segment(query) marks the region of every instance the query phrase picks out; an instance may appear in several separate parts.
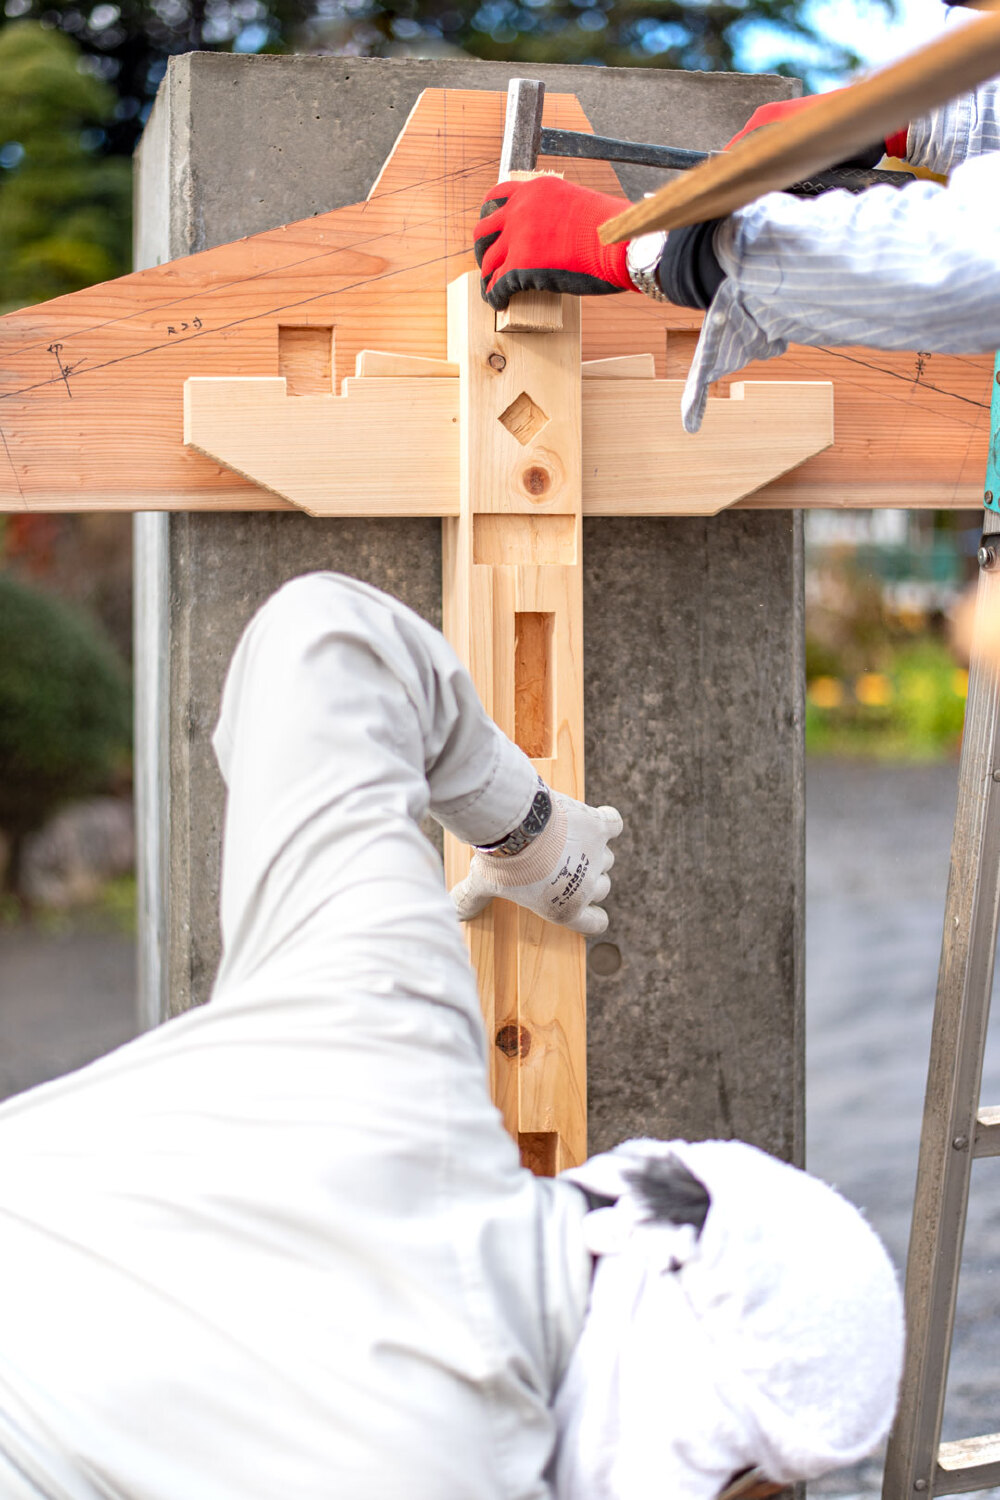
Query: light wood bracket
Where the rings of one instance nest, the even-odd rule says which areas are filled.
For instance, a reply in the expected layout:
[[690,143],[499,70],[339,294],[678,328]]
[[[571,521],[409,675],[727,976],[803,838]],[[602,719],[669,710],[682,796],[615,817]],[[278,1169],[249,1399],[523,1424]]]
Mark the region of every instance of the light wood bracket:
[[[453,364],[366,351],[358,357],[364,375],[345,378],[341,396],[291,396],[282,377],[191,377],[184,384],[184,441],[192,448],[314,515],[364,516],[457,515],[459,508],[461,382]],[[828,382],[736,383],[728,397],[709,397],[702,432],[694,438],[683,431],[680,420],[681,382],[638,375],[652,356],[633,355],[583,366],[581,471],[583,515],[713,515],[789,471],[833,442],[833,388]],[[514,398],[508,419],[512,433],[533,418],[522,414]],[[423,367],[402,374],[410,362]]]

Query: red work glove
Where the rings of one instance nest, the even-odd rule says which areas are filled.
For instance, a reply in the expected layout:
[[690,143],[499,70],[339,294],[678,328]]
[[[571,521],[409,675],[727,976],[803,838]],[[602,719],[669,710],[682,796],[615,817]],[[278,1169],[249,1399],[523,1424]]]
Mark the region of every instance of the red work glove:
[[536,290],[583,295],[612,293],[633,287],[626,266],[626,244],[602,245],[597,236],[598,226],[628,206],[622,199],[583,188],[551,175],[497,184],[484,202],[475,242],[475,254],[482,273],[482,294],[490,306],[503,311],[513,293]]
[[[757,108],[741,131],[728,142],[725,149],[729,149],[746,136],[759,128],[785,119],[798,112],[811,106],[828,95],[817,95],[768,103]],[[873,168],[884,154],[902,159],[906,157],[907,127],[869,148],[860,150],[836,165],[846,167]]]

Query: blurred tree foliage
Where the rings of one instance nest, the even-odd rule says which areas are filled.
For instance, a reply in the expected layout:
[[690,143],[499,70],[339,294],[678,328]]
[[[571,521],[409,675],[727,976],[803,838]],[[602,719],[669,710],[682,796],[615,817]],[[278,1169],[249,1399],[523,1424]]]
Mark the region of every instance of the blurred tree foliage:
[[[316,49],[387,56],[399,44],[418,44],[422,38],[450,41],[476,57],[530,62],[660,67],[708,71],[737,69],[741,41],[750,28],[771,27],[787,41],[818,48],[826,70],[845,70],[860,64],[850,45],[830,42],[810,24],[808,6],[801,0],[410,0],[320,0],[303,29]],[[795,74],[801,70],[786,62],[781,70]]]
[[[488,59],[723,70],[738,68],[741,45],[749,35],[768,27],[788,50],[788,61],[775,63],[776,71],[809,75],[801,59],[811,51],[825,73],[848,71],[860,61],[848,41],[831,41],[812,26],[807,0],[151,0],[97,0],[5,0],[5,18],[35,18],[73,38],[83,50],[83,67],[93,76],[113,85],[118,97],[114,118],[106,125],[108,148],[115,154],[130,154],[170,56],[192,50],[299,52],[362,56],[423,55],[453,50]],[[891,13],[896,0],[876,0]]]
[[113,116],[116,96],[108,84],[79,69],[80,51],[66,36],[33,22],[19,22],[0,29],[0,312],[35,303],[120,274],[127,266],[130,183],[127,162],[103,156],[103,123]]
[[19,856],[24,838],[42,823],[61,803],[106,789],[127,769],[130,751],[130,683],[124,663],[104,635],[82,614],[49,595],[0,572],[0,827],[11,840],[11,860],[6,878],[16,888]]

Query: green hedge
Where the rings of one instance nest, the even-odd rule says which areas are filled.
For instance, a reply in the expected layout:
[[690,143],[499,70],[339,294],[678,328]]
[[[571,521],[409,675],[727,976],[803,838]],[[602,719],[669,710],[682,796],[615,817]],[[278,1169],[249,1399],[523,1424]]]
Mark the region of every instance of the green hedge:
[[102,790],[127,767],[131,743],[131,695],[127,668],[114,647],[88,618],[55,598],[0,572],[0,826],[13,840],[15,855],[25,834],[39,826],[60,803]]

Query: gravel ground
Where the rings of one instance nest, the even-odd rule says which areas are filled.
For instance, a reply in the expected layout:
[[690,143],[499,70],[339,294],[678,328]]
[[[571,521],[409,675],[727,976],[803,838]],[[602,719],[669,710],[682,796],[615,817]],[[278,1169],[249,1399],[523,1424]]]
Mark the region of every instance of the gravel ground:
[[114,1049],[135,1034],[135,943],[127,936],[101,932],[70,932],[51,936],[26,927],[0,930],[0,1100],[75,1069]]
[[[955,798],[955,767],[887,768],[818,761],[810,764],[808,775],[807,861],[808,1166],[866,1209],[900,1269],[905,1261]],[[0,1098],[79,1066],[134,1035],[134,951],[128,938],[90,933],[47,938],[25,931],[0,932]],[[945,1439],[1000,1430],[999,1383],[990,1373],[1000,1368],[1000,1319],[996,1317],[1000,1236],[999,1161],[977,1163],[945,1422]],[[880,1464],[875,1460],[811,1485],[812,1494],[872,1497],[880,1488]],[[1000,1048],[994,1036],[987,1058],[983,1102],[1000,1104]]]
[[[810,764],[807,781],[807,1165],[864,1207],[901,1271],[906,1257],[956,790],[957,767],[877,768],[819,761]],[[996,1161],[976,1163],[943,1432],[945,1440],[1000,1430],[1000,1320],[996,1317],[1000,1250],[1000,1197],[996,1190]],[[810,1486],[812,1492],[840,1496],[877,1494],[881,1484],[880,1464],[873,1461]],[[982,1103],[1000,1103],[1000,1048],[993,1025],[984,1070]]]

